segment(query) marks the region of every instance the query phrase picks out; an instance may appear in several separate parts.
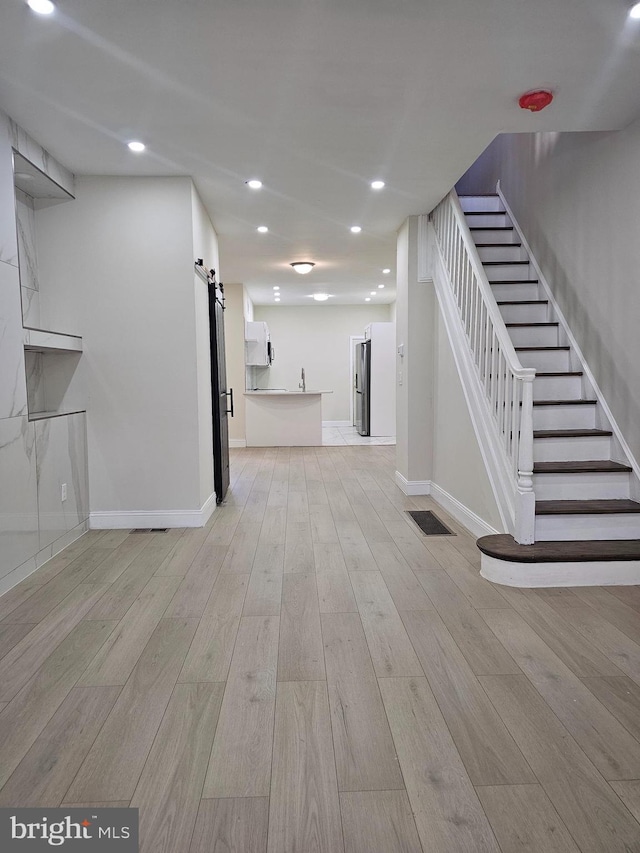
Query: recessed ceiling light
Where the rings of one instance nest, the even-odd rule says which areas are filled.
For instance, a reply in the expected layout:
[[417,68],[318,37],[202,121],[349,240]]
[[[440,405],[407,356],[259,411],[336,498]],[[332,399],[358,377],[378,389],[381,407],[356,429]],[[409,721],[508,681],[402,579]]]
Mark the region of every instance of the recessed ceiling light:
[[371,298],[370,297],[366,297],[365,300],[365,301],[369,302],[367,301],[371,301]]
[[132,151],[136,153],[140,153],[144,151],[146,147],[145,144],[139,141],[130,141],[128,144],[128,148]]
[[363,230],[362,229],[360,226],[356,225],[352,226],[351,225],[350,231],[355,234],[359,233]]
[[379,190],[385,187],[385,182],[381,180],[375,180],[371,182],[371,188],[375,190]]
[[261,188],[262,186],[262,181],[261,181],[257,179],[251,179],[245,182],[245,184],[250,188],[256,190]]
[[370,292],[371,297],[372,296],[375,296],[377,292],[375,291],[374,291]]
[[269,230],[267,226],[263,225],[257,227],[257,231],[260,233],[267,233]]
[[640,3],[637,3],[631,8],[629,12],[629,16],[634,19],[639,19],[640,17]]
[[280,289],[280,287],[278,286],[274,286],[273,289],[275,291],[279,291]]
[[280,297],[276,296],[275,298],[275,302],[281,302]]
[[48,15],[54,12],[55,7],[51,0],[27,0],[29,7],[36,13],[44,15]]
[[388,268],[384,268],[382,271],[383,274],[388,274],[392,271]]
[[312,270],[316,263],[310,262],[292,262],[290,265],[297,273],[302,274],[308,274]]
[[316,301],[322,302],[326,301],[330,298],[330,294],[322,293],[315,293],[312,298]]
[[379,284],[378,287],[378,289],[382,289],[386,286],[383,284]]

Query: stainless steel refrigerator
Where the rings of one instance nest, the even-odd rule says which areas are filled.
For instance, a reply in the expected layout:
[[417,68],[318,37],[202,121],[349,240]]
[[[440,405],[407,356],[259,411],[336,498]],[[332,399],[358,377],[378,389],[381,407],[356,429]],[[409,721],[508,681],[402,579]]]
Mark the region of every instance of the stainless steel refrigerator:
[[359,434],[365,436],[370,435],[370,382],[371,360],[371,341],[366,341],[358,345],[357,349],[356,370],[356,406],[355,425]]

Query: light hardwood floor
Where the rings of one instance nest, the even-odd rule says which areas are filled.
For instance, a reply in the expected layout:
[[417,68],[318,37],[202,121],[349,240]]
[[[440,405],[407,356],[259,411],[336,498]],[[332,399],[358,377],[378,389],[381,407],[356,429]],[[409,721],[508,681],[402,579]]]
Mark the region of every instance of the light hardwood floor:
[[[640,587],[522,590],[493,586],[479,577],[479,556],[472,537],[427,497],[406,498],[393,483],[395,447],[351,447],[232,450],[232,487],[205,529],[134,535],[126,531],[89,532],[0,600],[0,806],[128,805],[139,808],[142,853],[479,853],[483,851],[561,853],[640,852]],[[405,509],[433,509],[457,535],[425,538],[406,515]]]

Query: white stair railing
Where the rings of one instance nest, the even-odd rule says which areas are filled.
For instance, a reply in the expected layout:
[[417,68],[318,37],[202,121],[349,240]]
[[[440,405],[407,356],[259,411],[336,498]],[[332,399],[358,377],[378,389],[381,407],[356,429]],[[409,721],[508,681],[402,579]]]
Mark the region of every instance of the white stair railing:
[[515,500],[514,537],[521,545],[534,543],[535,513],[535,496],[533,490],[533,384],[535,369],[522,367],[499,310],[456,193],[452,190],[430,215],[441,259],[449,275],[449,283],[459,311],[459,316],[495,430],[494,438],[500,445],[512,482]]

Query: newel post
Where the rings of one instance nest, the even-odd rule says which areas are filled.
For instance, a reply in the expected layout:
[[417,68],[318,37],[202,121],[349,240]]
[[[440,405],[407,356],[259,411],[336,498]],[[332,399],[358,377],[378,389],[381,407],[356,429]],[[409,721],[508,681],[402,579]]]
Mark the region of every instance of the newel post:
[[518,462],[517,500],[516,513],[516,528],[514,537],[519,544],[533,544],[535,540],[535,495],[533,487],[533,383],[535,376],[535,370],[528,370],[521,378],[522,384],[522,400]]

